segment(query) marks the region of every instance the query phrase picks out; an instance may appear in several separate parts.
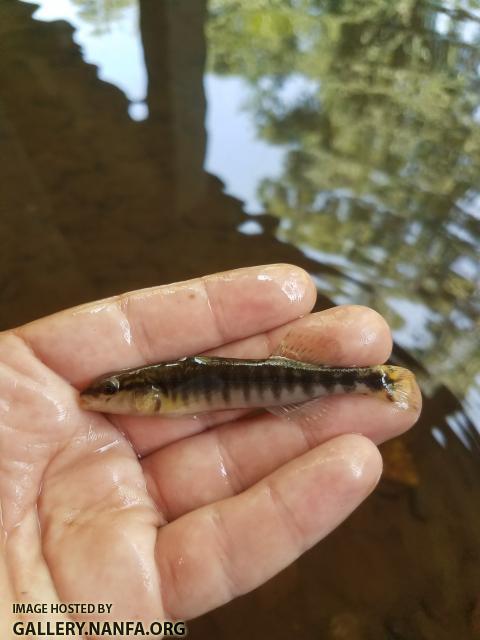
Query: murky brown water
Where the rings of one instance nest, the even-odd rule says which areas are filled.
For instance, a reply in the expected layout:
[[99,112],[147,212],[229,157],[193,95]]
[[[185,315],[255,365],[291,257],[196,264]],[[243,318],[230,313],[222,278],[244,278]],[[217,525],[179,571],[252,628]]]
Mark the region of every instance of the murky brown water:
[[480,638],[480,351],[479,347],[480,141],[480,1],[270,1],[212,0],[209,4],[184,0],[45,0],[33,18],[34,6],[14,0],[0,0],[0,238],[0,328],[5,328],[70,305],[118,292],[244,265],[286,260],[306,267],[317,279],[321,306],[348,301],[369,304],[385,315],[395,330],[396,357],[417,371],[426,400],[420,425],[385,450],[388,475],[374,495],[339,530],[263,588],[190,624],[192,638],[304,638],[390,640]]

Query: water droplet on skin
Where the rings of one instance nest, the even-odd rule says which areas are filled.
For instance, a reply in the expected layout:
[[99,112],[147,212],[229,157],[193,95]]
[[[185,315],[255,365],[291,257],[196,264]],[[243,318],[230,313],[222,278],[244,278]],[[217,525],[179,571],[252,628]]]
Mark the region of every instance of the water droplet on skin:
[[377,336],[376,332],[371,330],[367,328],[363,328],[361,332],[361,343],[364,345],[368,345],[374,343],[377,337]]
[[306,293],[307,287],[310,282],[310,277],[304,272],[300,271],[296,271],[294,276],[292,273],[285,281],[281,287],[282,291],[288,298],[291,303],[295,303],[298,302],[304,298]]

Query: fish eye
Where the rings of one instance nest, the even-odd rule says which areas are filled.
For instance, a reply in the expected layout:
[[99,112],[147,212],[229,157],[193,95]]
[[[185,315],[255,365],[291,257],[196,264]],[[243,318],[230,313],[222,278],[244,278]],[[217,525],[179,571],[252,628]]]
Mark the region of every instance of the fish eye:
[[99,391],[100,393],[106,395],[112,395],[117,392],[119,388],[119,384],[118,380],[112,379],[104,381],[101,385],[100,384]]

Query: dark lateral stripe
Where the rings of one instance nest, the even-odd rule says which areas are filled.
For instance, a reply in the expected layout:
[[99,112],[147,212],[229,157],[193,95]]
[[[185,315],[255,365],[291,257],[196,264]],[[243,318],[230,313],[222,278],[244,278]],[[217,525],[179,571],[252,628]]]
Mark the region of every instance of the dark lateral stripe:
[[280,399],[282,392],[282,388],[284,385],[284,378],[282,374],[282,370],[276,366],[270,366],[270,382],[269,387],[275,399]]
[[376,391],[382,390],[385,386],[384,381],[382,375],[378,372],[373,371],[368,373],[368,374],[361,377],[360,381],[364,383],[369,389]]
[[286,390],[291,393],[293,392],[297,384],[296,380],[295,369],[290,366],[286,366],[281,369],[283,373],[283,380]]
[[218,371],[222,381],[220,389],[223,400],[228,404],[231,399],[232,384],[231,375],[232,371],[230,366],[224,366]]
[[147,379],[144,379],[140,376],[136,376],[136,377],[122,382],[122,390],[135,393],[137,391],[145,392],[150,391],[155,392],[159,390],[163,393],[169,393],[166,385],[153,382]]
[[331,389],[337,384],[344,384],[344,372],[347,372],[346,382],[348,386],[349,382],[349,378],[350,372],[347,370],[338,368],[320,368],[308,371],[306,370],[299,372],[305,382],[306,381],[311,380],[313,385],[320,385],[326,389]]
[[255,388],[258,393],[260,398],[263,398],[265,395],[266,385],[268,384],[268,380],[265,374],[268,375],[268,371],[269,367],[256,366],[254,370],[253,381]]
[[132,390],[142,389],[149,386],[161,386],[161,382],[157,380],[147,373],[131,374],[127,376],[120,375],[119,378],[121,380],[122,388],[126,390]]
[[261,399],[265,394],[264,384],[263,367],[252,366],[249,373],[248,378],[249,393],[256,392]]
[[244,399],[248,401],[250,399],[255,386],[256,372],[256,368],[251,365],[246,365],[244,366],[238,366],[234,368],[234,383],[235,389],[243,395]]
[[213,395],[215,378],[212,374],[206,374],[201,376],[200,380],[201,392],[204,396],[207,403],[211,405]]
[[248,366],[243,367],[241,384],[241,388],[243,395],[244,399],[248,402],[251,397],[252,387],[252,367]]
[[187,404],[191,394],[192,386],[184,382],[183,384],[180,384],[172,388],[172,396],[173,400],[179,393],[181,399],[183,403]]
[[300,370],[299,380],[303,393],[308,396],[312,395],[314,391],[315,383],[316,382],[314,372],[307,370],[303,370],[305,371]]
[[236,395],[243,392],[247,367],[235,365],[230,368],[228,380],[229,378],[229,382],[230,392]]
[[170,399],[174,402],[177,400],[178,394],[178,379],[177,372],[176,368],[170,368],[168,375],[168,383]]
[[346,389],[353,389],[356,383],[359,379],[358,373],[352,370],[344,369],[339,376],[335,382],[339,383]]

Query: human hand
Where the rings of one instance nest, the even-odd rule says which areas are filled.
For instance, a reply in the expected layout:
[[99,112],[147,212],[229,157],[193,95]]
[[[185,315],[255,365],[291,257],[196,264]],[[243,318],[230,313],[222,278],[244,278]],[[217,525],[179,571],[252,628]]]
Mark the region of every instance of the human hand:
[[113,602],[110,620],[190,619],[262,584],[336,527],[372,490],[381,474],[381,458],[375,445],[408,429],[418,417],[417,409],[405,410],[373,397],[339,396],[330,400],[329,410],[313,424],[282,420],[268,414],[238,417],[238,412],[172,419],[158,417],[108,416],[80,410],[77,389],[106,371],[208,352],[235,357],[268,357],[295,322],[316,329],[318,354],[328,364],[361,366],[381,363],[390,355],[390,332],[380,315],[364,307],[344,306],[298,319],[312,310],[316,288],[304,271],[284,264],[238,270],[177,284],[138,291],[71,309],[0,334],[0,520],[4,536],[0,575],[1,603],[0,618],[9,629],[12,623],[11,602]]

